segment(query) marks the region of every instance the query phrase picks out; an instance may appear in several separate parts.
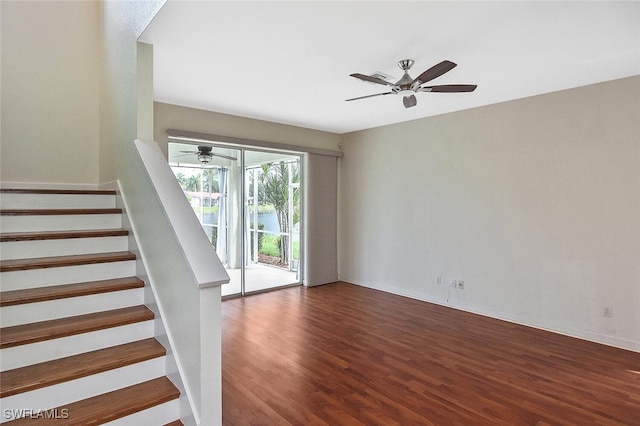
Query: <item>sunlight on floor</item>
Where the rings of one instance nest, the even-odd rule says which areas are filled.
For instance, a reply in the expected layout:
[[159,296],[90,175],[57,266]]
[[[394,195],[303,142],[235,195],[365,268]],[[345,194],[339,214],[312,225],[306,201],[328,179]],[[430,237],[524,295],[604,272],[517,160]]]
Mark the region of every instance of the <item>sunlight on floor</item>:
[[[245,269],[246,292],[251,292],[298,283],[297,272],[258,263],[259,264],[253,264]],[[227,269],[230,278],[230,282],[222,287],[222,296],[240,293],[241,269]]]

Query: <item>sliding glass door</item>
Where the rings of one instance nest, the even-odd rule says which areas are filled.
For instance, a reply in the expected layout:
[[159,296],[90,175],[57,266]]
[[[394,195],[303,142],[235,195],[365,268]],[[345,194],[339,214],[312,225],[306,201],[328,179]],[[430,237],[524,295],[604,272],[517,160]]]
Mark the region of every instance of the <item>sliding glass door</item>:
[[296,154],[204,144],[197,145],[184,142],[169,142],[169,163],[194,211],[230,277],[230,282],[222,287],[223,297],[231,297],[301,283],[300,267],[301,263],[301,156]]
[[249,242],[245,266],[245,291],[250,292],[299,283],[301,206],[300,191],[300,156],[296,155],[246,150],[245,155],[245,179],[247,215],[246,229]]

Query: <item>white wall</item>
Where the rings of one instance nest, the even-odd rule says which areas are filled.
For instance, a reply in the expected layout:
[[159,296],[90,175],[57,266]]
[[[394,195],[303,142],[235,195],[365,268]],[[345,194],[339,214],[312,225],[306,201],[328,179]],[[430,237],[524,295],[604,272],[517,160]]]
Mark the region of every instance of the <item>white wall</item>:
[[[626,348],[640,351],[640,126],[640,77],[634,77],[345,135],[340,170],[340,278],[347,281]],[[450,301],[446,302],[449,282],[464,279],[465,290],[453,290]],[[604,307],[613,306],[613,318],[603,318]],[[444,283],[435,284],[439,275]]]
[[[138,135],[138,115],[145,113],[144,106],[138,107],[138,84],[147,82],[153,75],[138,77],[138,47],[137,38],[162,6],[166,0],[147,0],[145,1],[112,1],[101,2],[101,29],[104,39],[102,50],[104,65],[102,71],[100,98],[100,182],[107,182],[116,177],[121,180],[126,190],[140,183],[141,170],[133,143]],[[151,56],[149,49],[145,49],[140,56],[149,60]],[[140,135],[150,135],[151,129],[140,129]],[[143,84],[142,90],[147,91],[152,87],[148,84]],[[147,67],[143,71],[150,74],[151,68]],[[146,119],[142,123],[153,124]],[[148,111],[147,118],[152,115]]]
[[166,157],[168,140],[165,131],[170,128],[195,132],[204,133],[269,142],[336,151],[340,141],[340,136],[336,134],[276,123],[185,107],[156,102],[154,109],[154,138]]
[[[139,248],[170,338],[175,344],[172,355],[182,368],[181,372],[195,413],[195,420],[200,424],[221,424],[221,366],[220,305],[219,288],[212,289],[205,295],[196,288],[193,275],[186,262],[154,188],[142,164],[134,143],[137,136],[148,137],[153,134],[153,116],[149,110],[153,107],[150,91],[152,47],[148,45],[138,45],[137,38],[165,0],[143,1],[115,1],[103,3],[103,15],[105,43],[105,77],[103,81],[101,103],[101,137],[113,143],[102,145],[101,160],[105,159],[104,169],[108,170],[110,156],[114,159],[116,177],[120,185],[130,221],[135,230]],[[199,327],[203,318],[207,319],[207,327]]]
[[304,165],[304,204],[303,208],[304,216],[304,285],[313,286],[335,282],[338,277],[337,248],[337,170],[338,158],[330,156],[311,154],[306,154]]
[[85,184],[94,185],[99,182],[99,83],[101,64],[99,28],[100,24],[99,2],[76,2],[54,1],[43,2],[1,1],[1,49],[1,142],[0,180],[6,183],[17,182],[21,183],[48,182],[54,184]]
[[5,183],[46,183],[50,185],[95,185],[112,182],[116,178],[118,161],[124,157],[120,171],[126,174],[130,168],[127,162],[130,153],[125,145],[122,158],[117,156],[115,147],[132,143],[136,136],[136,38],[165,0],[152,0],[143,2],[129,1],[113,2],[83,1],[2,1],[0,5],[2,46],[1,77],[1,137],[0,180]]

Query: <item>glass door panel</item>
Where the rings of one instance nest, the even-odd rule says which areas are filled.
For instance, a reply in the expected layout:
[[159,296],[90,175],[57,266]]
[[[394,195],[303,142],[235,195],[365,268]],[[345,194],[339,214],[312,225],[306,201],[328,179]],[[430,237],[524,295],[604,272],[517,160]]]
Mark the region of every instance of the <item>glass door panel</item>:
[[180,142],[170,142],[168,151],[169,163],[204,231],[214,247],[230,278],[230,282],[222,286],[222,297],[231,297],[268,289],[301,283],[300,266],[301,195],[300,191],[301,157],[295,154],[232,148],[210,144],[197,145]]
[[169,146],[169,163],[175,175],[201,224],[202,228],[211,242],[230,277],[230,282],[222,286],[222,296],[230,296],[242,293],[242,234],[241,206],[243,201],[242,192],[242,176],[241,151],[224,147],[213,147],[209,145],[200,145],[205,147],[204,152],[197,145],[171,142]]
[[300,283],[299,271],[300,249],[300,210],[301,206],[300,193],[300,156],[296,155],[250,150],[245,150],[245,188],[247,245],[245,267],[245,292],[251,292]]

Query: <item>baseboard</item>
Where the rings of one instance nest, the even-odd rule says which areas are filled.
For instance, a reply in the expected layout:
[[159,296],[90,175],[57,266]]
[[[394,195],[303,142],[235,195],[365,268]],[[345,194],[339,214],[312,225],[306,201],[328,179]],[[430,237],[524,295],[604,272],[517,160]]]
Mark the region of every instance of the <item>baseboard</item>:
[[0,183],[0,188],[23,189],[53,189],[76,190],[86,190],[109,189],[114,189],[113,184],[111,183],[103,185],[112,185],[110,186],[105,186],[97,184],[87,184],[56,183],[44,182],[46,183],[38,182],[9,182],[5,181]]
[[119,190],[119,188],[116,181],[109,181],[111,182],[102,183],[97,185],[97,189],[104,190]]
[[303,282],[303,284],[304,286],[309,288],[323,285],[330,284],[337,282],[337,280],[333,280],[333,281],[322,282],[318,283],[313,283]]

